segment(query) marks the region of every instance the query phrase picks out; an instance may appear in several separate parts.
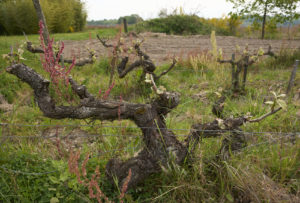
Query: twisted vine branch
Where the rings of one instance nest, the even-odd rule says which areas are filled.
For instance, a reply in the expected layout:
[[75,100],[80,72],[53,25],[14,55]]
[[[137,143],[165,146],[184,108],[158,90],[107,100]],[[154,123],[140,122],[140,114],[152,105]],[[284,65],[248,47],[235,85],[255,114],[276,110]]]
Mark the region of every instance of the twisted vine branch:
[[[113,177],[117,177],[121,186],[128,175],[128,170],[131,169],[132,175],[127,187],[134,187],[150,175],[154,173],[161,172],[163,168],[167,167],[170,161],[181,166],[186,160],[192,162],[193,153],[201,138],[216,137],[220,136],[225,132],[230,131],[229,139],[224,139],[221,151],[226,159],[229,155],[229,150],[235,151],[240,149],[246,145],[246,143],[243,132],[238,128],[246,122],[254,122],[243,116],[236,118],[216,119],[212,122],[203,124],[194,124],[187,138],[182,143],[178,140],[173,132],[167,128],[164,118],[173,109],[180,103],[179,94],[175,92],[164,92],[151,102],[147,104],[139,104],[116,101],[110,101],[98,99],[88,92],[86,87],[78,84],[70,76],[69,81],[74,92],[80,99],[80,104],[76,106],[58,106],[49,93],[49,86],[50,82],[44,78],[32,69],[23,64],[14,64],[6,69],[7,72],[14,75],[29,85],[34,91],[34,95],[40,109],[46,117],[56,119],[72,118],[73,119],[86,119],[111,120],[128,119],[134,121],[137,126],[141,128],[143,140],[145,147],[135,156],[122,162],[119,158],[112,159],[107,163],[106,170],[106,175],[113,184]],[[264,119],[267,115],[257,121]]]

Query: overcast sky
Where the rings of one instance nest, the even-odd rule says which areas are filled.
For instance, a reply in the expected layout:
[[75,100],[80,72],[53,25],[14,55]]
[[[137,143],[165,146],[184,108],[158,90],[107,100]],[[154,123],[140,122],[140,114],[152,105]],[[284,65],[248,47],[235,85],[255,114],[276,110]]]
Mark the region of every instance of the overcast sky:
[[226,2],[226,0],[84,0],[88,14],[88,20],[116,19],[122,16],[134,14],[138,14],[145,19],[157,17],[158,14],[161,9],[167,8],[169,13],[176,8],[182,7],[185,13],[195,13],[200,16],[208,18],[215,17],[219,17],[230,12],[232,7],[230,3]]

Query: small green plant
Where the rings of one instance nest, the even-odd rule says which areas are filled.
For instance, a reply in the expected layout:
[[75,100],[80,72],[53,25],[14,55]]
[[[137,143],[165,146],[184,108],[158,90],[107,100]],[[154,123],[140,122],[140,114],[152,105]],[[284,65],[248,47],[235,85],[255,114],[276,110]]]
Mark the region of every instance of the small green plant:
[[280,99],[286,97],[286,95],[284,94],[277,94],[276,92],[272,91],[270,92],[272,93],[274,98],[273,101],[266,101],[265,103],[269,105],[271,105],[271,111],[275,111],[274,110],[277,105],[283,109],[284,110],[288,109],[287,108],[287,105],[285,101],[282,99]]
[[8,54],[3,54],[2,57],[8,64],[14,64],[19,63],[24,60],[25,60],[27,59],[23,58],[24,48],[24,43],[22,43],[17,49],[17,51],[14,51],[12,46],[11,48],[11,52]]

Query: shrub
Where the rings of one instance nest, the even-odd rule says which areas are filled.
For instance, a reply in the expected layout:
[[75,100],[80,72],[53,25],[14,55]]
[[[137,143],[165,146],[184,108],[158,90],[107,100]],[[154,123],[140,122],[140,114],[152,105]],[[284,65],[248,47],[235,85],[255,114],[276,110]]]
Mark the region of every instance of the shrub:
[[230,17],[217,18],[207,19],[201,18],[196,15],[192,15],[180,14],[174,13],[176,14],[169,15],[165,14],[161,14],[161,18],[152,19],[147,21],[141,22],[135,25],[134,29],[138,32],[148,31],[155,32],[160,32],[168,34],[186,35],[193,34],[206,34],[204,35],[210,34],[212,30],[215,30],[218,35],[237,35],[237,29],[242,22],[238,16]]
[[153,32],[162,32],[168,34],[175,34],[179,35],[186,34],[206,34],[210,29],[208,25],[201,22],[199,17],[195,15],[168,15],[167,17],[163,18],[159,18],[153,19],[139,23],[135,26],[136,31],[140,32],[145,30]]

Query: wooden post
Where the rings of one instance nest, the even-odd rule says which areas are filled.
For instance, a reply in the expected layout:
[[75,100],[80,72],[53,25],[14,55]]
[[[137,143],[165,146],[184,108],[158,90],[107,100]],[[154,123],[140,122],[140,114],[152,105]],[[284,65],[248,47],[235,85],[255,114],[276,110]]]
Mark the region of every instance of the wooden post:
[[261,39],[264,39],[265,33],[266,18],[267,16],[268,2],[267,0],[265,4],[263,19],[262,26],[262,34]]
[[128,33],[127,21],[125,17],[123,19],[124,28],[124,32],[127,33]]
[[232,60],[231,58],[232,64],[232,87],[234,87],[235,81],[235,65],[236,67],[235,62],[235,55],[233,52],[232,56]]
[[243,83],[242,88],[244,92],[245,89],[246,82],[247,76],[247,72],[249,61],[249,56],[247,55],[245,59],[244,72],[243,79]]
[[294,66],[293,70],[292,71],[288,86],[287,88],[286,95],[288,95],[294,84],[294,82],[296,74],[297,69],[299,64],[299,60],[296,60]]
[[32,0],[38,17],[39,21],[42,21],[44,26],[43,32],[44,42],[47,47],[48,45],[49,33],[47,27],[46,20],[41,7],[40,2],[39,0]]

